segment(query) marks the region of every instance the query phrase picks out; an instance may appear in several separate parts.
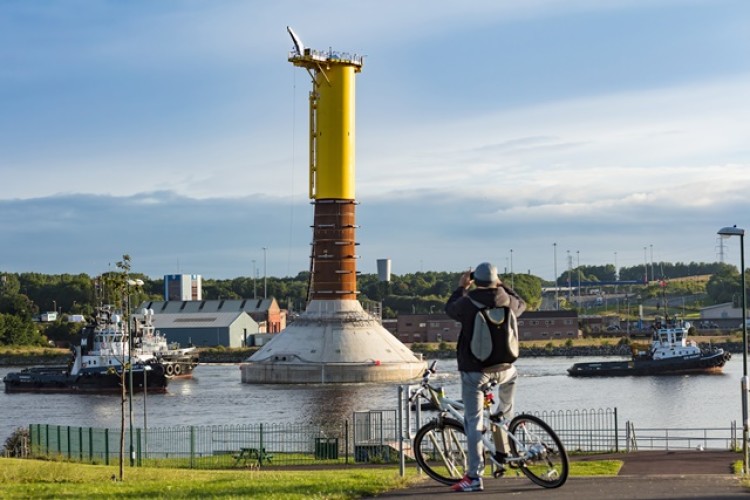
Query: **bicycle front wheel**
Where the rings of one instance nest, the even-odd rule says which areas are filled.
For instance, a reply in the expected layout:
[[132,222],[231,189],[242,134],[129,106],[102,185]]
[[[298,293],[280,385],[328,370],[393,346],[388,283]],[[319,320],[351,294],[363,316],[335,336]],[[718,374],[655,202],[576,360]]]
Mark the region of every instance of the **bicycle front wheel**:
[[419,429],[414,440],[414,456],[421,469],[433,479],[444,484],[451,485],[457,483],[464,476],[468,462],[466,450],[466,439],[463,424],[453,419],[445,418],[429,422]]
[[561,441],[549,425],[536,416],[523,414],[515,417],[509,425],[509,431],[518,441],[510,440],[510,447],[513,455],[523,458],[519,463],[521,471],[533,482],[545,488],[556,488],[561,486],[566,482],[569,472],[569,463],[567,454]]

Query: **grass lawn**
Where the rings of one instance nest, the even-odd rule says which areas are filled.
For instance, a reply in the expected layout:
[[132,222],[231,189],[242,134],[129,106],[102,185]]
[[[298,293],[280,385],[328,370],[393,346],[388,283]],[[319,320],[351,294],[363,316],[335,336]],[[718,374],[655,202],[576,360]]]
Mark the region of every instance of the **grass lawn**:
[[[317,499],[351,499],[371,496],[431,479],[417,474],[414,466],[408,466],[406,477],[400,477],[397,467],[359,467],[307,470],[256,470],[226,471],[150,468],[125,468],[125,482],[114,481],[118,474],[118,466],[84,465],[64,462],[11,459],[0,459],[0,498],[122,498],[210,498]],[[598,462],[571,463],[571,475],[615,475],[623,463],[617,461],[602,461]]]
[[329,499],[349,499],[373,495],[406,486],[411,482],[419,479],[413,469],[405,478],[399,476],[397,468],[363,468],[293,471],[268,471],[258,470],[226,471],[150,468],[126,468],[124,482],[114,481],[118,474],[118,466],[79,465],[71,463],[13,459],[0,459],[0,498],[111,498],[118,497],[141,498],[241,498],[292,499],[322,498]]

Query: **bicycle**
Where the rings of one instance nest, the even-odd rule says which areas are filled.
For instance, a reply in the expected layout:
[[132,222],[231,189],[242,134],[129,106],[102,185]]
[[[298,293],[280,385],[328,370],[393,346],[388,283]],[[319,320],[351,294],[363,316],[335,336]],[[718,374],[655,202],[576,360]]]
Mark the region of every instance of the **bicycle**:
[[[565,449],[560,439],[547,423],[534,415],[520,414],[510,420],[499,413],[492,413],[495,380],[482,386],[485,397],[483,416],[484,430],[482,436],[485,452],[485,463],[492,463],[492,477],[501,478],[509,468],[519,470],[534,483],[545,488],[558,488],[566,482],[569,472],[569,460]],[[420,398],[426,399],[438,411],[438,415],[419,429],[414,437],[413,446],[414,457],[420,468],[436,481],[449,485],[459,482],[465,474],[467,465],[466,437],[463,422],[463,403],[446,397],[443,388],[430,385],[430,378],[436,371],[436,360],[425,371],[420,387],[409,398],[411,404],[420,404]],[[501,428],[507,433],[509,446],[507,457],[499,458],[493,437],[493,429]]]

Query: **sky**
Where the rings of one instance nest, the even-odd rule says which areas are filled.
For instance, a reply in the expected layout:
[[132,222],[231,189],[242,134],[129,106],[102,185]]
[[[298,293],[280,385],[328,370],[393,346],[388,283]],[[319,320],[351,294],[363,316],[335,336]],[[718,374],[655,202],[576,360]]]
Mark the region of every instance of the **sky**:
[[356,183],[359,271],[376,273],[376,259],[391,258],[393,272],[458,271],[490,260],[502,271],[552,278],[572,265],[636,266],[649,262],[726,262],[739,266],[739,239],[717,240],[717,230],[725,226],[750,227],[750,2],[743,0],[634,0],[322,1],[132,0],[63,0],[47,2],[0,1],[0,272],[83,273],[94,275],[110,270],[123,254],[131,255],[133,270],[155,278],[174,273],[200,274],[212,280],[248,276],[292,276],[309,269],[312,211],[308,193],[308,73],[286,61],[293,46],[285,26],[291,26],[307,47],[364,54],[364,67],[356,79]]

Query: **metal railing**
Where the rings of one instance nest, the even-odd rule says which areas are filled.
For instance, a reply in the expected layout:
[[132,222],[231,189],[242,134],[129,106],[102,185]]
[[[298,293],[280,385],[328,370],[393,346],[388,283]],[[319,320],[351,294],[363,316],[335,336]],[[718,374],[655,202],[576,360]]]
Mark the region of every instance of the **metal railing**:
[[626,448],[627,452],[643,450],[738,450],[741,445],[741,437],[738,437],[737,422],[732,420],[729,428],[640,428],[636,429],[633,423],[628,421],[625,428]]
[[[185,426],[165,428],[134,429],[133,438],[137,465],[173,467],[209,468],[256,467],[275,465],[296,465],[330,463],[348,463],[351,459],[349,421],[340,424],[317,426],[301,424],[266,424],[211,426]],[[118,462],[120,455],[120,430],[37,424],[32,424],[29,429],[31,451],[32,455],[54,457],[83,462],[110,464]],[[126,455],[129,451],[130,435],[129,430],[125,429]]]
[[623,435],[618,429],[618,414],[616,408],[606,408],[604,409],[590,409],[555,411],[529,412],[539,417],[552,427],[558,435],[569,452],[620,452],[622,443],[620,441]]
[[[266,467],[271,466],[376,463],[404,463],[409,461],[411,442],[419,423],[417,419],[397,410],[355,411],[351,420],[322,425],[296,424],[269,424],[194,426],[134,429],[133,439],[137,465],[155,467],[220,468]],[[618,429],[618,409],[599,409],[534,412],[555,430],[570,453],[596,453],[661,449],[665,450],[688,449],[737,449],[739,445],[737,426],[734,421],[728,428],[699,429],[643,428],[636,430],[632,422],[626,422],[625,429]],[[103,464],[118,464],[120,455],[120,430],[40,424],[28,426],[31,457],[53,457],[74,461]],[[128,460],[130,437],[129,429],[125,429],[125,459]],[[422,420],[432,418],[428,413]]]

